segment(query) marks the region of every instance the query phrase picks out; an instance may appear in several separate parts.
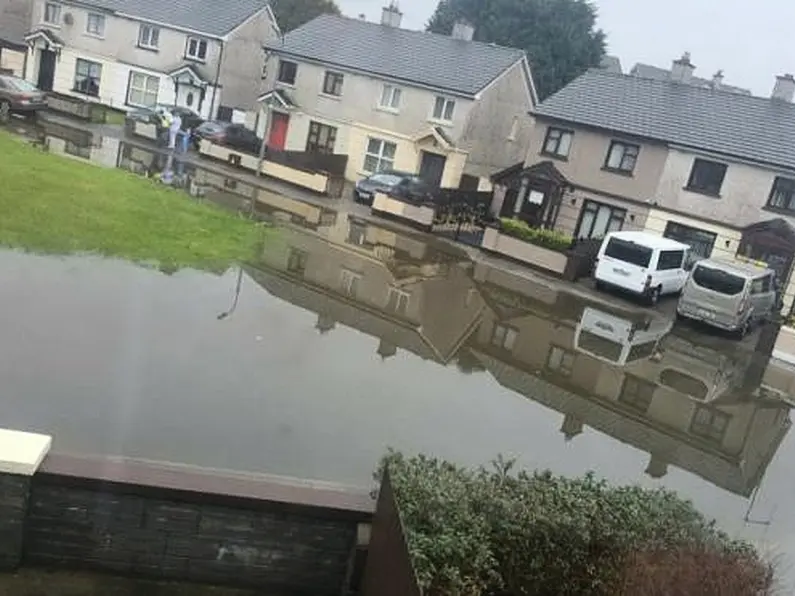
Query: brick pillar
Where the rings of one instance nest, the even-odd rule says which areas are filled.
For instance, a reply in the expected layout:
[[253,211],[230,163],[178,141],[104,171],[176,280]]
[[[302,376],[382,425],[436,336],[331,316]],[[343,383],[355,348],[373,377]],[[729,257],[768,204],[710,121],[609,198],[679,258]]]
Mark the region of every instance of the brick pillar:
[[0,429],[0,571],[14,571],[21,563],[24,524],[27,513],[31,479],[49,450],[51,443],[51,437],[43,435]]

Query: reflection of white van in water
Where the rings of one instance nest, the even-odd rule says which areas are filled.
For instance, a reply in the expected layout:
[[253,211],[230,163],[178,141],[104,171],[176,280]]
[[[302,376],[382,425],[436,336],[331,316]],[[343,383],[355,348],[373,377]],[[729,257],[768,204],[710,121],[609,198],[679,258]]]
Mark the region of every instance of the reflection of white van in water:
[[608,233],[599,250],[594,276],[598,288],[609,286],[622,289],[645,298],[654,305],[661,295],[679,293],[687,280],[687,265],[690,259],[690,247],[683,243],[644,232],[629,231]]
[[590,355],[602,361],[620,365],[648,358],[657,351],[660,340],[670,332],[674,322],[664,317],[654,317],[650,319],[632,321],[591,307],[586,307],[583,311],[575,333],[574,347],[579,351]]

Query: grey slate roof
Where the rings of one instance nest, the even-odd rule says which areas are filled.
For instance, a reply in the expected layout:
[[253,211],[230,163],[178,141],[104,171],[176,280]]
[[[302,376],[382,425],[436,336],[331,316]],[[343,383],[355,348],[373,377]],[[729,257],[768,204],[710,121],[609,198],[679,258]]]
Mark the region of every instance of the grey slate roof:
[[217,0],[82,0],[80,3],[114,12],[118,12],[143,19],[180,27],[215,36],[222,36],[268,5],[268,0],[225,0],[221,3]]
[[727,155],[795,170],[795,104],[767,98],[720,91],[629,75],[620,75],[592,68],[536,107],[534,114],[561,120]]
[[[670,70],[646,64],[636,63],[629,73],[637,76],[665,81],[670,79]],[[693,76],[690,81],[691,85],[712,89],[712,81],[704,78]],[[749,95],[751,95],[751,90],[721,83],[720,90]]]
[[29,0],[0,0],[0,46],[4,45],[3,42],[15,46],[26,47],[24,37],[30,28],[32,7],[33,3]]
[[275,42],[267,47],[273,51],[341,67],[428,86],[466,95],[474,95],[500,74],[524,56],[524,51],[478,42],[468,42],[447,36],[386,26],[361,20],[331,15],[322,15],[285,35],[282,44]]

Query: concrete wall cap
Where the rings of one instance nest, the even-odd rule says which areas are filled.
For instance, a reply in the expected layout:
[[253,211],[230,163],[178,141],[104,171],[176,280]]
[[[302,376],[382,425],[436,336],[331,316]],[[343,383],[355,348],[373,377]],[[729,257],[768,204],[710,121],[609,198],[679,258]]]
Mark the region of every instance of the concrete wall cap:
[[28,476],[35,474],[51,447],[52,437],[44,435],[4,429],[0,429],[0,473]]

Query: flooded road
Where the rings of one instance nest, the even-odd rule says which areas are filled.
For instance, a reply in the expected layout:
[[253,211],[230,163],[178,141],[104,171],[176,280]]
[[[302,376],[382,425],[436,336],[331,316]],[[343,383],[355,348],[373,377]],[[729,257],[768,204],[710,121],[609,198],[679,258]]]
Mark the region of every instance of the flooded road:
[[[775,552],[795,556],[795,516],[788,506],[795,491],[795,440],[789,430],[795,373],[769,356],[777,329],[764,328],[741,342],[706,334],[651,311],[625,310],[569,292],[564,285],[512,272],[488,259],[477,259],[423,235],[403,232],[332,209],[263,193],[261,208],[285,226],[253,261],[220,277],[183,269],[171,275],[123,262],[83,257],[54,258],[0,251],[0,362],[2,427],[52,433],[55,452],[115,455],[369,485],[374,466],[387,447],[432,454],[467,464],[484,464],[500,453],[518,458],[521,465],[574,476],[592,470],[614,482],[674,488],[728,530],[758,541]],[[247,191],[206,173],[191,177],[202,182],[203,194],[234,205]],[[121,143],[115,161],[128,169],[146,158]]]

